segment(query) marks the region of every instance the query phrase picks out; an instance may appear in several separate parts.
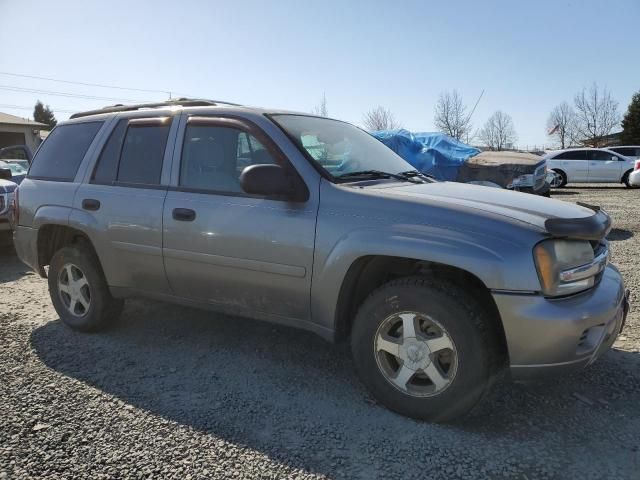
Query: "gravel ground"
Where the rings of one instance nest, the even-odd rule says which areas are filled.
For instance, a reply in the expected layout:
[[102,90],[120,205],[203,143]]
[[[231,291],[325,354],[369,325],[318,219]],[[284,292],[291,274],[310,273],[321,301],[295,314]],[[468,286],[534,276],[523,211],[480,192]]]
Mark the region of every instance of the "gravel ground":
[[[129,301],[119,325],[103,335],[84,335],[63,327],[49,302],[45,280],[26,270],[10,250],[0,254],[0,478],[285,478],[601,478],[640,478],[640,314],[632,308],[626,329],[611,351],[590,368],[572,376],[527,385],[506,383],[498,386],[489,399],[469,418],[457,424],[435,425],[414,421],[389,412],[370,399],[355,376],[346,347],[331,346],[305,332],[158,303]],[[611,239],[614,261],[620,268],[633,295],[640,295],[640,214],[640,192],[603,184],[597,188],[567,188],[553,193],[557,199],[602,204],[615,218]]]

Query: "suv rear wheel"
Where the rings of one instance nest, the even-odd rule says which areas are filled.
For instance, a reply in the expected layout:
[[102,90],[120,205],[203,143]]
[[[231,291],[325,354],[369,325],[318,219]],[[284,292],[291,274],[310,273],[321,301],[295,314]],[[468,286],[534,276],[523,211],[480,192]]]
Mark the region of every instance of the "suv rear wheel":
[[63,322],[71,328],[81,331],[95,331],[105,328],[117,319],[123,308],[123,300],[113,298],[110,293],[98,261],[91,249],[82,242],[60,249],[53,255],[48,272],[48,281],[50,296],[55,309]]
[[359,309],[352,331],[352,350],[356,368],[363,382],[376,398],[387,407],[404,415],[431,421],[448,421],[465,414],[473,408],[489,389],[493,366],[497,351],[491,345],[487,320],[474,299],[457,286],[446,282],[435,282],[423,277],[410,277],[387,283],[372,293]]

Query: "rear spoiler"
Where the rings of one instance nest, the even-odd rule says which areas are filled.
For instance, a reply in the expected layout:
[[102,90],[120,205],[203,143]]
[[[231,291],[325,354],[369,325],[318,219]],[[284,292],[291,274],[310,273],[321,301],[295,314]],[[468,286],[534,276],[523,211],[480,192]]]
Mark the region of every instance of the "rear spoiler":
[[601,240],[608,234],[612,226],[611,217],[598,206],[590,205],[578,202],[578,205],[588,208],[594,211],[594,215],[588,217],[567,219],[559,218],[550,218],[545,221],[545,227],[548,233],[555,237],[565,237],[588,240]]

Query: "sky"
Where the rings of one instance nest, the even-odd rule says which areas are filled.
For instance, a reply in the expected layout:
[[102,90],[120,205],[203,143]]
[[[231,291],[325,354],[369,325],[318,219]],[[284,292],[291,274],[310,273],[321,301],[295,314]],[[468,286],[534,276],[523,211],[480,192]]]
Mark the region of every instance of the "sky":
[[[173,96],[182,95],[309,112],[326,96],[329,116],[360,124],[365,112],[379,105],[389,108],[403,127],[413,131],[434,131],[434,107],[441,91],[457,89],[470,109],[484,90],[471,121],[478,129],[496,109],[512,116],[521,148],[551,144],[545,128],[550,109],[564,100],[571,102],[577,92],[595,82],[609,90],[624,113],[634,92],[640,90],[640,0],[430,1],[221,1],[188,0],[160,1],[70,1],[0,0],[0,111],[29,118],[36,99],[50,105],[59,120],[67,118],[71,112],[96,108],[115,103],[164,100],[169,94],[82,86],[6,75],[12,73],[148,90],[171,91]],[[107,98],[93,99],[56,95],[44,91]],[[40,90],[36,92],[18,91],[14,88]]]

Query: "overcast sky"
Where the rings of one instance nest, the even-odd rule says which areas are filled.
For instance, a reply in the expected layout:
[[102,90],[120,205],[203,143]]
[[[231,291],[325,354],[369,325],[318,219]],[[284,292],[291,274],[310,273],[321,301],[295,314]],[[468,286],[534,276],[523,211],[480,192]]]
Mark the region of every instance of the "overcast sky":
[[[640,90],[640,0],[616,1],[417,1],[413,2],[315,1],[63,1],[0,0],[0,71],[86,82],[158,90],[254,105],[311,111],[325,93],[330,116],[360,124],[365,111],[380,104],[390,109],[406,129],[421,131],[433,130],[433,109],[440,91],[456,88],[471,107],[484,88],[485,92],[472,119],[477,128],[498,108],[513,117],[521,148],[547,143],[546,119],[553,106],[595,82],[608,88],[624,112],[634,91]],[[38,98],[51,106],[59,119],[68,117],[68,112],[100,107],[117,101],[59,96],[50,93],[15,91],[10,88],[28,89],[106,97],[128,101],[164,99],[166,94],[81,86],[0,75],[0,111],[28,117],[33,112],[11,107],[31,107]]]

